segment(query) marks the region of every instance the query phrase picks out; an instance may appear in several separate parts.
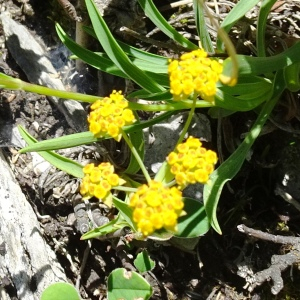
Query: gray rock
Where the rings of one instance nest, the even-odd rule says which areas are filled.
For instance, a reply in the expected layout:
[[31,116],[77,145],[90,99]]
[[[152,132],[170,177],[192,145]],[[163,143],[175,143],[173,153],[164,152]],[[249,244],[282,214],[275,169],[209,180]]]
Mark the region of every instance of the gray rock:
[[[56,255],[46,243],[43,238],[37,218],[33,210],[22,192],[11,171],[10,167],[7,163],[1,151],[0,152],[0,217],[0,245],[5,249],[1,252],[0,259],[0,277],[4,279],[4,276],[10,280],[15,288],[18,295],[18,299],[27,300],[39,300],[44,289],[51,284],[60,281],[66,282],[67,280],[63,270],[56,259]],[[3,295],[1,290],[1,299],[5,299]],[[5,296],[8,300],[8,295]]]
[[[65,89],[57,73],[52,64],[46,55],[46,47],[42,47],[32,34],[26,29],[26,27],[14,21],[7,12],[3,12],[0,16],[7,45],[8,48],[13,57],[21,68],[24,71],[31,83],[38,84],[51,88],[59,90],[65,90]],[[49,97],[58,107],[60,111],[64,114],[69,124],[77,131],[83,131],[86,127],[86,113],[79,102],[71,100],[64,100],[54,97]]]

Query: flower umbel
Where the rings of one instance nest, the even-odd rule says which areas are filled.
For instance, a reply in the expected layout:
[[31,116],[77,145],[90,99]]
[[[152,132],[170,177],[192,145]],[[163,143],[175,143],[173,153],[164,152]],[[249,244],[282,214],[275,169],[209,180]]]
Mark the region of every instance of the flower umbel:
[[91,105],[91,112],[88,117],[89,126],[89,130],[98,138],[103,137],[108,134],[116,140],[120,142],[121,136],[120,129],[124,126],[133,124],[136,121],[133,112],[128,108],[128,103],[120,91],[118,92],[114,90],[109,97],[106,97],[101,100],[98,100]]
[[189,137],[184,143],[178,144],[175,151],[170,153],[167,158],[167,162],[171,167],[170,172],[175,175],[175,179],[180,188],[183,189],[189,184],[201,183],[204,184],[208,181],[210,174],[214,171],[214,167],[217,162],[217,156],[214,151],[205,149],[202,145],[199,139],[193,137]]
[[84,199],[89,199],[94,196],[110,207],[112,206],[112,197],[111,190],[113,187],[121,185],[125,183],[124,179],[120,179],[118,175],[114,173],[114,166],[107,162],[104,162],[97,166],[90,164],[86,165],[83,169],[84,177],[80,186],[80,192]]
[[139,187],[135,193],[131,196],[129,205],[134,208],[133,215],[133,220],[137,225],[139,231],[146,237],[150,235],[155,231],[164,228],[171,231],[176,231],[177,219],[181,215],[184,204],[183,205],[182,194],[177,187],[167,188],[169,187],[164,187],[162,183],[157,181],[151,180],[148,185],[145,184]]
[[173,95],[174,100],[185,100],[194,93],[199,94],[201,98],[207,101],[213,102],[216,91],[216,84],[219,80],[223,70],[222,61],[218,61],[207,57],[207,53],[202,49],[198,49],[188,53],[184,53],[179,60],[171,60],[168,68],[170,83],[170,91]]

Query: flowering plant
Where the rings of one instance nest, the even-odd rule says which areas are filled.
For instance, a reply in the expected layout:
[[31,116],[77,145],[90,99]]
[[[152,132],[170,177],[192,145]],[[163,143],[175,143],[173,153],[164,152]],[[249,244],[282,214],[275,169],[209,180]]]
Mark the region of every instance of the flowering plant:
[[[257,35],[258,57],[250,57],[243,55],[236,55],[233,47],[226,34],[237,20],[241,18],[257,1],[240,1],[224,20],[219,29],[218,50],[222,53],[224,44],[230,56],[224,60],[209,57],[207,53],[214,50],[203,18],[202,1],[193,1],[199,35],[203,48],[199,48],[181,35],[168,24],[158,11],[152,1],[139,0],[140,5],[153,22],[167,35],[188,50],[178,60],[172,60],[145,52],[115,40],[92,0],[85,0],[93,28],[85,28],[86,32],[97,38],[103,49],[104,53],[95,53],[75,43],[63,30],[58,23],[55,27],[61,40],[76,56],[94,67],[109,73],[133,80],[141,88],[125,97],[119,92],[112,92],[111,96],[101,99],[100,97],[56,90],[26,83],[1,73],[1,86],[10,89],[21,89],[28,91],[91,103],[93,112],[88,117],[90,131],[37,143],[22,127],[20,129],[28,144],[21,152],[34,151],[46,151],[43,155],[54,165],[72,175],[80,178],[84,178],[83,166],[55,154],[50,151],[85,144],[112,137],[117,140],[124,138],[132,150],[131,164],[123,174],[134,174],[141,168],[149,184],[151,179],[142,161],[144,148],[140,146],[143,139],[142,129],[160,122],[180,110],[189,108],[190,112],[182,133],[178,140],[178,145],[182,142],[189,126],[195,108],[211,108],[211,115],[251,110],[264,103],[256,122],[243,142],[234,153],[213,172],[216,155],[207,150],[205,156],[211,155],[210,162],[203,168],[197,169],[199,165],[191,161],[198,160],[203,161],[203,157],[191,150],[184,161],[183,146],[177,145],[176,150],[170,153],[167,159],[171,167],[165,162],[154,178],[166,184],[176,178],[179,189],[195,182],[209,183],[204,186],[204,199],[205,219],[199,220],[211,224],[216,231],[221,232],[216,216],[218,199],[224,183],[232,178],[238,172],[249,150],[280,95],[285,88],[295,91],[299,88],[297,68],[300,60],[298,54],[299,42],[276,56],[266,57],[263,37],[265,30],[265,19],[270,9],[261,9],[259,16],[259,29]],[[151,120],[143,122],[136,121],[136,115],[131,112],[137,110],[165,112]],[[137,97],[152,101],[147,104],[127,101]],[[202,234],[209,228],[205,225],[197,234]],[[190,138],[186,143],[190,143],[196,139]],[[261,76],[261,74],[272,74],[272,76]],[[118,207],[119,202],[111,200]],[[210,181],[206,181],[210,173]],[[101,234],[98,228],[96,234]],[[206,167],[206,174],[202,173]],[[124,213],[121,208],[120,213]]]
[[[74,176],[83,179],[79,190],[84,200],[95,197],[109,207],[113,206],[118,209],[118,215],[105,225],[95,228],[84,234],[82,240],[102,236],[124,227],[130,227],[133,238],[140,239],[169,239],[174,236],[186,238],[198,237],[206,233],[211,225],[218,233],[222,233],[216,217],[218,202],[224,184],[238,173],[250,149],[280,96],[286,88],[295,91],[299,89],[300,42],[283,52],[266,58],[264,40],[267,16],[275,0],[264,1],[259,13],[257,33],[257,57],[237,55],[226,33],[252,7],[259,1],[240,0],[218,29],[217,49],[219,53],[224,53],[226,48],[228,56],[224,61],[215,53],[204,19],[202,1],[194,0],[195,19],[201,43],[201,48],[185,38],[169,25],[159,12],[151,0],[138,0],[141,7],[157,27],[187,50],[179,58],[172,60],[140,50],[118,41],[114,38],[99,12],[93,0],[85,0],[93,28],[85,28],[86,32],[97,39],[103,49],[102,53],[92,52],[73,41],[57,23],[56,27],[58,36],[77,58],[102,71],[131,80],[138,86],[137,90],[125,96],[120,91],[112,91],[111,95],[103,98],[89,95],[55,90],[26,83],[2,74],[0,78],[1,87],[11,89],[21,89],[28,91],[91,103],[91,111],[88,117],[89,131],[37,143],[21,126],[20,131],[28,144],[21,152],[37,151],[56,167]],[[213,150],[205,149],[198,138],[190,136],[186,139],[191,121],[196,108],[210,108],[211,117],[233,114],[238,111],[247,111],[255,109],[258,113],[256,121],[239,147],[215,170],[217,155]],[[155,175],[151,177],[143,161],[144,153],[143,129],[158,123],[184,109],[188,110],[189,114],[174,150],[168,154],[165,161]],[[131,150],[130,162],[126,170],[118,174],[110,163],[89,164],[85,166],[56,154],[54,150],[88,144],[113,137],[117,142],[123,138]],[[190,198],[183,197],[182,193],[187,186],[196,183],[204,184],[203,203]],[[137,110],[163,112],[149,121],[139,121]],[[144,178],[137,183],[134,176],[140,169]],[[142,98],[143,102],[131,101]]]

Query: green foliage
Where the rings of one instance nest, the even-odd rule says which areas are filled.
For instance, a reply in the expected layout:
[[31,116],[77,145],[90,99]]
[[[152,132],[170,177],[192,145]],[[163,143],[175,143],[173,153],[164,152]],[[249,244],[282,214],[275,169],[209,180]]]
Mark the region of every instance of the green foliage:
[[257,55],[261,57],[262,56],[266,56],[265,39],[265,31],[267,20],[269,14],[271,9],[276,2],[278,0],[264,0],[263,2],[262,0],[257,23],[258,21],[257,27],[262,30],[257,30],[256,35],[257,33],[256,43],[257,41]]
[[145,272],[150,271],[155,267],[155,263],[150,257],[147,251],[145,250],[143,250],[143,251],[139,253],[134,261],[134,264],[140,273],[144,273]]
[[[56,30],[60,39],[73,54],[72,58],[82,60],[91,66],[104,72],[131,80],[136,83],[137,90],[126,96],[129,109],[133,110],[137,121],[132,125],[123,127],[121,134],[131,150],[130,162],[126,170],[119,174],[126,181],[124,185],[114,187],[116,193],[113,199],[113,205],[118,211],[117,216],[108,223],[98,228],[93,228],[82,236],[81,240],[100,237],[108,238],[120,229],[129,228],[132,239],[145,239],[134,220],[134,209],[130,202],[131,194],[144,184],[144,180],[139,180],[132,176],[141,170],[148,184],[151,179],[143,162],[145,141],[143,134],[144,129],[159,123],[182,110],[189,110],[189,117],[179,138],[177,144],[182,142],[190,124],[191,118],[196,108],[210,108],[211,117],[227,116],[237,112],[254,110],[258,113],[257,119],[244,140],[234,152],[211,174],[210,179],[204,187],[203,204],[191,198],[184,198],[184,211],[178,216],[177,231],[161,228],[150,234],[147,238],[159,241],[169,240],[173,237],[181,241],[185,239],[197,239],[208,231],[211,225],[218,233],[222,232],[217,217],[217,208],[224,185],[238,174],[251,148],[285,88],[296,93],[300,88],[299,76],[300,70],[300,42],[296,43],[291,47],[276,55],[267,57],[265,45],[266,22],[275,0],[263,0],[260,6],[256,32],[257,57],[244,55],[236,55],[234,48],[227,35],[231,28],[251,9],[260,1],[256,0],[240,0],[229,13],[218,29],[217,49],[214,49],[204,17],[205,9],[201,0],[193,0],[196,26],[202,47],[208,52],[216,54],[224,51],[223,43],[230,56],[224,60],[221,80],[217,85],[214,103],[202,100],[195,94],[182,101],[174,101],[168,75],[168,59],[158,55],[151,54],[128,45],[115,39],[96,7],[93,0],[85,0],[92,26],[83,29],[101,45],[101,52],[94,52],[84,48],[69,37],[60,25],[56,23]],[[75,177],[84,178],[83,168],[80,164],[55,153],[54,150],[89,144],[110,138],[108,134],[96,138],[92,132],[82,132],[46,141],[37,142],[21,125],[19,129],[28,146],[20,150],[20,153],[36,151],[53,165]],[[152,293],[152,289],[142,276],[135,272],[129,272],[124,269],[115,269],[108,278],[108,299],[149,299]],[[56,90],[24,82],[0,73],[0,87],[7,89],[22,89],[26,91],[92,103],[101,98],[95,96]],[[164,19],[151,0],[137,0],[147,16],[161,31],[187,51],[194,50],[199,47],[180,34]],[[67,291],[72,299],[79,299],[76,290],[70,285],[62,283],[53,285],[45,290],[41,300],[58,299]],[[168,187],[176,185],[170,166],[165,161],[154,176],[154,180],[161,182]],[[141,273],[152,270],[154,264],[146,250],[139,254],[134,264]],[[146,121],[140,121],[135,111],[162,112]],[[144,99],[143,103],[137,103],[134,99]],[[118,191],[122,191],[125,196],[119,198]]]
[[[83,173],[82,168],[83,166],[76,162],[50,151],[38,151],[39,154],[46,160],[54,166],[67,173],[75,177],[81,178],[83,177]],[[28,145],[33,145],[37,143],[36,139],[34,139],[22,126],[18,126],[21,135]]]
[[152,294],[152,289],[148,282],[140,275],[133,271],[128,271],[123,268],[118,268],[111,272],[108,278],[108,292],[107,294],[108,300],[131,299],[142,299],[146,300],[150,298]]
[[197,29],[198,35],[200,38],[201,45],[205,50],[206,52],[211,53],[215,53],[214,49],[208,30],[205,22],[204,7],[202,1],[197,0],[193,0],[193,6],[195,18],[195,21]]
[[164,88],[158,83],[150,77],[146,75],[143,71],[134,64],[129,59],[112,35],[105,22],[98,11],[96,6],[92,0],[86,0],[86,4],[87,8],[94,30],[99,41],[105,52],[114,64],[122,71],[131,79],[146,90],[150,92],[157,92],[164,91]]
[[284,89],[285,86],[282,72],[279,72],[276,77],[273,86],[273,93],[271,99],[264,104],[256,121],[244,140],[231,156],[218,167],[211,176],[211,182],[204,186],[204,203],[209,220],[212,226],[217,232],[221,234],[221,229],[218,223],[216,215],[218,203],[224,184],[231,179],[237,174],[246,158],[247,155],[251,147],[259,135],[264,124],[267,120],[272,110]]
[[62,282],[58,282],[60,283],[55,283],[46,288],[43,292],[41,298],[41,300],[79,300],[81,299],[77,291],[74,286],[68,283]]
[[[246,13],[256,5],[261,0],[240,0],[233,8],[228,14],[221,24],[220,27],[224,29],[227,33],[237,22],[237,21],[244,17]],[[222,50],[221,46],[223,41],[219,38],[217,41],[218,50],[220,51]]]
[[139,3],[141,7],[149,19],[163,32],[169,37],[176,42],[190,50],[193,50],[198,48],[197,46],[185,38],[174,29],[165,19],[160,13],[154,4],[152,0],[138,0]]
[[206,214],[205,208],[203,204],[198,201],[191,198],[184,198],[185,208],[186,215],[179,218],[178,223],[178,230],[175,235],[177,237],[189,238],[198,237],[205,234],[209,230],[210,226],[209,220]]

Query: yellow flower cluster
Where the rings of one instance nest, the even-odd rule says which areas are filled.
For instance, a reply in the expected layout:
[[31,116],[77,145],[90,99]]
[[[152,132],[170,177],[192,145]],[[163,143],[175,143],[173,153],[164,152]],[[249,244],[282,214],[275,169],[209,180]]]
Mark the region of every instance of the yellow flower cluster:
[[128,108],[128,103],[120,91],[118,92],[114,90],[110,96],[111,97],[106,97],[101,100],[98,100],[91,105],[91,112],[88,117],[89,126],[89,130],[93,133],[96,138],[103,137],[107,134],[114,138],[115,140],[120,141],[121,137],[120,129],[126,125],[130,125],[136,121],[133,112]]
[[200,95],[202,99],[212,102],[214,101],[214,96],[216,93],[216,84],[219,80],[221,74],[223,70],[222,61],[218,61],[207,57],[207,53],[202,49],[198,49],[188,53],[181,54],[180,60],[173,60],[169,62],[168,70],[170,81],[170,91],[173,95],[174,100],[184,100],[194,93]]
[[170,188],[166,187],[160,182],[152,180],[148,185],[145,184],[139,187],[135,193],[131,196],[129,205],[134,208],[133,215],[133,220],[137,225],[139,231],[146,237],[150,235],[155,231],[164,228],[171,231],[176,231],[177,219],[182,213],[183,206],[182,193],[175,187]]
[[189,184],[194,184],[197,182],[204,184],[208,181],[210,174],[214,171],[214,167],[217,161],[217,156],[215,152],[211,150],[206,150],[202,145],[199,139],[193,137],[189,137],[185,142],[177,145],[175,152],[172,152],[168,155],[167,160],[168,163],[171,167],[171,173],[175,175],[175,179],[177,183],[181,189],[185,188]]
[[84,177],[80,186],[80,192],[84,199],[89,199],[94,196],[110,207],[112,206],[112,198],[111,189],[115,186],[121,185],[125,183],[125,180],[120,179],[118,175],[114,173],[114,166],[107,162],[104,162],[97,166],[93,164],[87,164],[83,169]]

